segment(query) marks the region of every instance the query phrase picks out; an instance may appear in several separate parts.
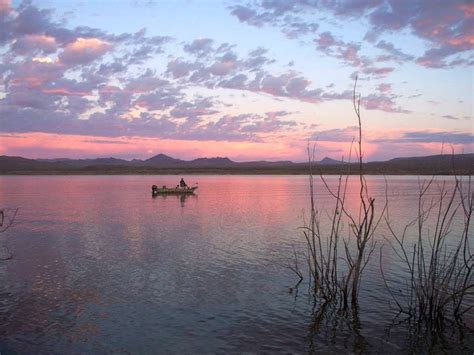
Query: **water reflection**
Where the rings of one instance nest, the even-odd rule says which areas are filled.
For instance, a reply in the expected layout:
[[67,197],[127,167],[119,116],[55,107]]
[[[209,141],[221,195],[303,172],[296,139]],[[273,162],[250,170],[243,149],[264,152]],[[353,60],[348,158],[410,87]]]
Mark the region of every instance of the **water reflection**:
[[196,199],[199,197],[195,194],[168,194],[170,195],[164,194],[156,194],[152,195],[152,199],[162,200],[162,202],[169,201],[177,200],[180,202],[180,206],[183,207],[185,206],[186,200],[192,199]]
[[[360,309],[356,314],[340,314],[336,310],[316,305],[300,291],[297,299],[288,293],[288,286],[297,283],[286,267],[293,253],[293,246],[304,245],[300,230],[303,211],[308,209],[307,177],[279,176],[214,176],[184,177],[186,181],[200,181],[197,195],[166,195],[150,198],[149,187],[158,179],[153,176],[36,177],[0,177],[0,199],[5,206],[21,207],[16,223],[3,237],[14,256],[12,261],[0,262],[0,352],[37,353],[146,353],[154,349],[167,353],[285,352],[289,353],[320,352],[392,352],[412,346],[403,326],[392,328],[387,342],[386,329],[393,318],[377,261],[368,265],[362,283]],[[417,179],[392,179],[389,183],[394,193],[393,214],[409,219],[416,207],[410,194],[396,196],[395,191],[416,191]],[[448,332],[442,343],[438,342],[432,349],[457,351],[474,346],[472,334],[465,334],[461,341]],[[403,271],[396,257],[387,251],[385,268],[393,280],[404,283]],[[385,196],[384,178],[367,177],[376,198]],[[331,199],[317,186],[317,202],[329,209]],[[176,185],[176,177],[162,176],[159,184]],[[421,344],[420,349],[425,352],[429,345]]]
[[422,322],[405,317],[401,317],[397,314],[393,319],[392,323],[386,328],[386,337],[392,341],[403,344],[404,350],[413,353],[436,353],[441,351],[446,352],[461,352],[468,353],[473,348],[466,344],[466,339],[472,339],[474,336],[474,330],[469,328],[466,324],[451,320],[445,319],[441,328],[431,328]]
[[343,310],[333,303],[325,302],[322,303],[316,300],[314,300],[308,337],[309,341],[308,353],[315,353],[323,351],[322,347],[325,347],[328,352],[334,344],[344,344],[344,348],[355,354],[362,354],[367,352],[368,342],[361,333],[361,323],[359,315],[359,311],[357,307],[353,307],[349,309]]

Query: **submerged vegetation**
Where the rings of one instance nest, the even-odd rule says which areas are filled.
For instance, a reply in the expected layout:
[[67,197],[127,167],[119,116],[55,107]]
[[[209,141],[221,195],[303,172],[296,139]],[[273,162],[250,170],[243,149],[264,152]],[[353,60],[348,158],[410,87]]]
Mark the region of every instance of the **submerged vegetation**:
[[[333,198],[334,204],[330,211],[318,209],[315,199],[315,190],[313,170],[315,147],[308,149],[310,171],[309,175],[311,210],[310,220],[304,228],[304,232],[307,248],[306,258],[314,295],[321,298],[324,303],[337,303],[342,310],[347,310],[350,305],[357,307],[360,283],[364,270],[375,248],[373,237],[384,211],[385,207],[382,208],[382,212],[377,215],[375,208],[375,199],[370,196],[363,171],[362,124],[360,113],[360,96],[356,94],[357,82],[356,78],[353,91],[353,101],[355,113],[358,119],[359,135],[356,148],[359,189],[357,206],[347,207],[346,197],[351,165],[348,165],[347,174],[339,176],[337,187],[331,187],[320,172],[319,176],[325,188]],[[321,220],[325,215],[329,220],[330,229],[326,230],[322,228]],[[344,236],[343,232],[346,225],[349,230],[348,236]]]
[[[389,245],[406,267],[407,283],[405,290],[395,291],[385,276],[382,261],[383,254],[379,255],[381,259],[380,265],[383,279],[399,311],[418,323],[425,323],[430,328],[437,330],[442,329],[443,321],[447,317],[460,320],[463,315],[473,307],[464,303],[466,296],[474,294],[474,282],[473,277],[474,255],[471,251],[469,237],[474,195],[471,189],[471,177],[466,181],[456,175],[454,185],[451,189],[447,187],[445,182],[439,183],[433,178],[419,184],[417,216],[405,226],[402,232],[398,232],[395,227],[395,222],[390,219],[389,209],[384,218],[390,232]],[[455,217],[461,213],[463,222],[461,226],[454,230]]]
[[[462,316],[474,307],[466,299],[474,294],[474,282],[473,278],[474,256],[470,248],[470,228],[474,196],[471,187],[471,178],[465,179],[454,173],[454,186],[450,187],[446,182],[438,182],[434,176],[419,183],[417,214],[400,230],[401,220],[394,220],[390,213],[387,182],[385,185],[385,201],[377,201],[371,196],[365,178],[363,155],[363,136],[360,109],[360,95],[356,94],[357,82],[356,78],[353,91],[353,104],[358,123],[358,136],[349,153],[349,163],[354,150],[358,163],[347,164],[345,173],[339,176],[334,187],[319,171],[321,184],[332,200],[331,207],[325,209],[316,198],[315,185],[315,147],[308,146],[310,201],[310,219],[305,221],[303,229],[305,245],[303,253],[309,276],[310,293],[315,303],[313,318],[319,320],[329,318],[325,315],[328,310],[333,314],[350,315],[355,324],[359,323],[358,296],[364,271],[376,248],[375,234],[385,237],[391,249],[404,267],[407,283],[404,287],[391,281],[384,267],[383,245],[380,246],[380,270],[383,282],[392,300],[386,302],[394,302],[400,314],[406,314],[411,330],[415,324],[418,333],[420,329],[440,334],[446,321],[454,321],[463,327]],[[350,206],[347,198],[349,176],[355,174],[354,169],[356,165],[358,192],[356,202],[351,201]],[[298,275],[300,285],[305,275],[298,262],[298,254],[295,250],[295,260],[290,269]],[[379,231],[382,225],[389,235]],[[456,173],[454,158],[451,169]]]
[[[9,209],[3,208],[5,209],[0,209],[0,233],[4,232],[11,227],[15,219],[18,209]],[[8,260],[12,258],[13,256],[8,250],[7,246],[2,246],[5,251],[6,256],[0,255],[0,260]]]

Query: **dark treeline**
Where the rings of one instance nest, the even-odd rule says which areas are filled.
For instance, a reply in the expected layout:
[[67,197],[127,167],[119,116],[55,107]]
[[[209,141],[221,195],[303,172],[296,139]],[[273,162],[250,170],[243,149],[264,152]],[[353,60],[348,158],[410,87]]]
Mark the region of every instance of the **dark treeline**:
[[[80,175],[109,174],[213,174],[308,174],[308,163],[295,163],[286,161],[278,162],[234,162],[226,158],[203,158],[190,161],[185,161],[177,159],[161,159],[135,160],[129,161],[112,158],[88,159],[79,159],[37,160],[18,157],[0,156],[0,174],[18,175],[39,174],[76,174]],[[387,161],[363,163],[364,174],[373,175],[471,175],[474,171],[474,154],[449,154],[423,157],[397,158]],[[324,159],[320,162],[315,162],[313,166],[315,173],[322,174],[352,174],[358,174],[358,163],[343,163],[339,161]]]

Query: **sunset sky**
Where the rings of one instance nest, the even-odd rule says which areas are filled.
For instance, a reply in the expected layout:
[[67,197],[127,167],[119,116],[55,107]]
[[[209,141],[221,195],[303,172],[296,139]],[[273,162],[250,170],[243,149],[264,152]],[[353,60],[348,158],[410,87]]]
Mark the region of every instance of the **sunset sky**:
[[474,70],[474,5],[473,1],[423,0],[327,0],[173,1],[148,0],[96,1],[18,1],[0,0],[0,154],[38,158],[89,158],[94,157],[147,158],[161,152],[184,160],[200,157],[226,156],[234,160],[305,160],[305,148],[309,140],[317,142],[317,157],[347,158],[350,143],[357,132],[351,99],[355,76],[358,72],[365,143],[365,159],[383,160],[395,157],[437,154],[451,143],[457,153],[474,152],[473,134]]

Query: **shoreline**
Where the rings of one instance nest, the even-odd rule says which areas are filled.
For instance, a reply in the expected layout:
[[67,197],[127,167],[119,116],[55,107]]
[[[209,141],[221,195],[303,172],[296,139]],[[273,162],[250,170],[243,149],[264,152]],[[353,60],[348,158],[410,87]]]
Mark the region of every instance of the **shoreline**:
[[[219,175],[223,176],[230,175],[237,175],[260,176],[280,175],[299,176],[309,175],[308,171],[229,171],[214,170],[204,171],[174,170],[172,171],[156,170],[158,171],[92,171],[22,171],[0,172],[0,176],[97,176],[101,175],[106,176],[149,175],[213,175]],[[445,171],[432,171],[428,172],[416,171],[393,171],[389,172],[375,171],[364,171],[364,175],[373,176],[474,176],[474,172],[460,171],[453,172]],[[313,176],[324,175],[335,175],[333,176],[345,175],[358,176],[359,172],[347,172],[322,171],[318,172],[313,172]]]

